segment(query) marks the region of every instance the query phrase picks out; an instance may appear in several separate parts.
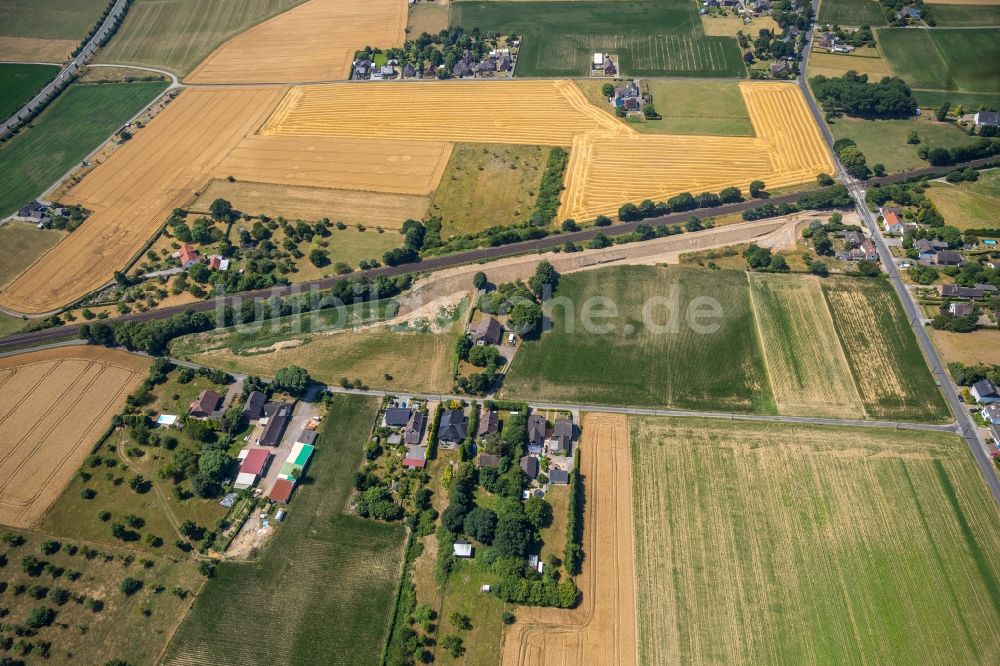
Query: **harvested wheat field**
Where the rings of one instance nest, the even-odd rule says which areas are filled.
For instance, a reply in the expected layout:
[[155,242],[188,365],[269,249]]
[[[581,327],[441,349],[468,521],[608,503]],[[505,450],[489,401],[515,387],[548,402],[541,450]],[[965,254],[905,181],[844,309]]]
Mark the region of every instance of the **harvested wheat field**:
[[141,381],[149,364],[148,359],[125,353],[96,347],[74,346],[0,358],[0,523],[24,528],[33,526],[60,494],[98,438],[109,425],[112,417],[123,405],[126,397]]
[[643,664],[894,664],[997,663],[1000,658],[1000,638],[994,629],[1000,619],[1000,515],[965,444],[952,434],[884,429],[631,417],[631,432],[636,548],[639,654]]
[[523,666],[569,664],[612,664],[626,666],[636,663],[636,616],[634,543],[633,539],[632,476],[629,448],[629,420],[625,415],[584,414],[580,447],[581,469],[586,497],[583,536],[584,560],[582,573],[576,581],[584,595],[580,607],[572,610],[526,607],[518,609],[516,622],[508,627],[503,639],[502,666]]
[[161,226],[173,208],[184,204],[208,179],[216,164],[242,139],[257,128],[284,93],[283,89],[187,90],[107,160],[91,172],[62,201],[81,204],[94,212],[86,223],[35,262],[0,294],[0,305],[24,313],[45,312],[71,302],[111,280],[114,271],[123,268]]
[[814,276],[749,273],[751,298],[761,337],[766,366],[780,414],[838,417],[864,417],[865,410],[849,370],[849,365],[836,333],[833,321],[818,278]]
[[405,219],[422,219],[429,209],[429,198],[421,196],[370,192],[238,181],[234,182],[218,179],[211,182],[188,207],[192,212],[208,214],[211,202],[218,198],[228,199],[237,210],[253,215],[265,215],[273,218],[282,216],[288,219],[318,220],[324,218],[349,224],[361,224],[388,229],[400,229]]
[[227,41],[206,58],[184,81],[191,83],[285,83],[329,81],[348,78],[354,51],[368,45],[384,47],[403,46],[407,19],[407,4],[404,0],[311,0],[306,3],[256,26]]
[[[442,83],[397,83],[379,86],[341,85],[295,87],[260,131],[264,135],[307,136],[378,137],[412,141],[415,123],[420,126],[420,137],[426,140],[572,146],[560,216],[581,220],[616,212],[622,203],[650,198],[663,199],[681,192],[717,191],[732,184],[745,188],[754,179],[762,179],[771,189],[811,181],[820,171],[833,172],[833,162],[797,85],[782,83],[740,83],[756,136],[752,138],[640,134],[588,102],[578,87],[567,81],[522,80],[506,82],[457,81]],[[379,108],[377,117],[356,112],[360,108]],[[438,122],[440,109],[448,109],[449,122]]]
[[450,157],[452,144],[435,141],[411,141],[332,137],[276,136],[248,136],[223,159],[215,171],[218,178],[232,176],[236,179],[277,184],[349,189],[419,195],[428,195],[436,189]]
[[[569,146],[577,135],[597,131],[613,135],[628,135],[634,132],[588,102],[581,91],[570,81],[548,80],[515,80],[502,82],[472,80],[436,82],[395,82],[389,85],[338,84],[318,86],[293,87],[260,132],[266,135],[364,137],[404,140],[416,139],[458,142]],[[367,114],[363,109],[378,110]]]

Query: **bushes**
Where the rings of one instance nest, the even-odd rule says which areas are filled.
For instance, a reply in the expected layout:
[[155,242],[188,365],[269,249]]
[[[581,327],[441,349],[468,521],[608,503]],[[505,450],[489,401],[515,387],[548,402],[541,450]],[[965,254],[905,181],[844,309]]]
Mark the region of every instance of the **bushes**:
[[438,445],[438,434],[440,418],[443,411],[443,405],[439,402],[435,409],[428,432],[428,443],[426,453],[428,461],[436,458]]
[[563,182],[564,174],[568,161],[568,153],[562,148],[556,147],[551,149],[541,183],[534,211],[529,220],[530,225],[538,227],[547,227],[555,217],[559,207],[559,196],[564,187]]
[[580,462],[580,457],[578,449],[574,454],[574,466],[570,476],[569,484],[567,537],[564,555],[564,566],[570,575],[580,574],[583,557],[582,544],[584,497],[584,491],[579,470]]

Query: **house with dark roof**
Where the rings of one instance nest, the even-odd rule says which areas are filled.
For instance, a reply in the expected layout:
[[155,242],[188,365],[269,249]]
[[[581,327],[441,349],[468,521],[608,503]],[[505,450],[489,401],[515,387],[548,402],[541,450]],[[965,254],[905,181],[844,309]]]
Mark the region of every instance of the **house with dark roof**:
[[770,66],[770,70],[773,75],[781,75],[789,72],[791,68],[787,60],[781,59],[775,63]]
[[617,70],[615,64],[611,58],[607,58],[602,71],[605,76],[613,76],[617,74]]
[[952,250],[939,250],[934,257],[934,264],[941,265],[958,266],[962,264],[963,262],[961,254]]
[[18,210],[16,217],[29,222],[42,224],[47,223],[50,219],[48,214],[49,210],[49,206],[36,200],[33,200]]
[[938,252],[948,248],[948,244],[942,241],[921,239],[914,242],[913,248],[918,251],[918,259],[926,261],[931,261],[935,259]]
[[549,483],[555,485],[565,485],[569,483],[569,476],[567,471],[559,469],[550,469],[549,474],[548,472]]
[[487,316],[480,320],[473,328],[471,332],[474,344],[479,345],[494,345],[499,344],[502,334],[502,327],[499,321],[492,317]]
[[383,421],[384,425],[388,427],[403,427],[408,423],[412,415],[412,410],[407,408],[391,407],[385,410]]
[[973,117],[974,122],[977,127],[986,126],[1000,127],[1000,112],[988,111],[978,111]]
[[953,284],[939,286],[939,291],[942,298],[961,299],[970,299],[979,300],[984,298],[986,291],[978,285],[975,287],[969,287]]
[[196,399],[190,403],[189,410],[189,415],[195,418],[203,419],[210,418],[216,410],[221,398],[220,394],[211,390],[203,390],[198,395]]
[[512,61],[509,55],[502,55],[497,62],[497,70],[503,73],[507,73],[511,72],[513,68]]
[[468,420],[462,409],[444,410],[439,423],[438,436],[438,440],[443,443],[459,444],[466,438]]
[[264,405],[266,401],[266,397],[264,393],[254,390],[249,393],[245,402],[242,412],[242,417],[248,421],[254,421],[262,417]]
[[570,450],[570,445],[573,435],[573,425],[571,420],[567,418],[560,418],[555,420],[552,434],[548,439],[546,443],[549,453],[553,455],[568,455]]
[[987,404],[1000,402],[1000,393],[995,385],[988,378],[975,383],[971,388],[970,392],[977,402],[981,404]]
[[315,445],[317,437],[317,431],[308,429],[304,429],[296,439],[296,443],[307,445]]
[[857,231],[847,231],[840,234],[844,240],[846,247],[850,249],[859,247],[864,241],[863,235]]
[[496,455],[487,453],[481,453],[478,462],[480,468],[497,467],[500,465],[500,457]]
[[996,446],[1000,447],[1000,424],[991,424],[989,427],[989,431],[992,438]]
[[423,437],[423,433],[426,421],[424,413],[419,410],[413,409],[410,418],[403,432],[403,440],[406,445],[415,445],[420,443]]
[[966,302],[953,302],[949,304],[947,311],[950,315],[956,317],[964,317],[970,315],[975,311],[975,307],[972,303]]
[[411,79],[416,77],[416,71],[412,65],[408,61],[403,67],[402,71],[402,75],[404,79]]
[[480,412],[477,430],[477,437],[482,437],[486,435],[498,432],[499,426],[499,420],[498,411],[484,408]]
[[532,480],[536,479],[540,470],[539,462],[538,458],[527,455],[520,458],[520,466],[523,472]]
[[260,438],[258,443],[263,446],[276,446],[280,443],[281,437],[287,424],[291,417],[293,405],[286,403],[278,403],[272,402],[265,405],[265,413],[267,420],[263,433]]
[[547,427],[546,418],[539,414],[531,414],[528,419],[527,424],[527,436],[529,447],[529,451],[533,453],[541,453],[545,438]]

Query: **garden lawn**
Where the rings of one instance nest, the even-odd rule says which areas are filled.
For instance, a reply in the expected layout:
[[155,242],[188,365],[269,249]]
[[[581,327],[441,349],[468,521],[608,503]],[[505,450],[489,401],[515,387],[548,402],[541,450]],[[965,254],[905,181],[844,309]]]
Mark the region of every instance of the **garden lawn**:
[[631,417],[639,663],[760,663],[983,664],[1000,662],[1000,639],[994,629],[1000,621],[1000,513],[964,443],[953,434],[821,426]]
[[1000,93],[1000,72],[995,63],[1000,61],[1000,28],[982,28],[960,29],[935,28],[930,30],[910,29],[881,29],[877,35],[881,49],[895,74],[917,89],[956,90],[967,92]]
[[[515,357],[501,392],[505,398],[557,401],[572,404],[604,404],[765,413],[775,413],[775,402],[765,369],[750,298],[747,277],[744,272],[638,266],[622,266],[561,276],[555,297],[547,307],[553,329],[542,333],[539,339],[525,341]],[[597,318],[588,327],[580,315],[601,297],[618,311],[615,319]],[[698,333],[689,323],[688,313],[705,303],[717,303],[722,317],[693,320],[711,327]],[[679,313],[668,313],[666,302],[676,295]],[[650,317],[643,322],[643,308],[648,302]]]
[[638,0],[633,2],[597,1],[586,2],[453,2],[451,25],[523,35],[524,39],[519,51],[515,74],[519,76],[583,76],[588,74],[593,52],[613,53],[619,57],[620,73],[626,76],[669,76],[727,77],[746,76],[739,49],[734,38],[704,36],[695,4],[686,0]]
[[[696,135],[753,136],[754,132],[744,100],[735,81],[716,81],[677,79],[650,79],[643,81],[643,85],[652,95],[653,104],[663,119],[643,122],[625,122],[639,133]],[[596,80],[577,80],[577,84],[591,103],[614,117],[614,112],[601,90],[606,81]]]
[[[843,116],[828,123],[835,139],[851,138],[865,155],[869,166],[878,163],[883,163],[888,172],[904,171],[927,166],[927,162],[919,157],[917,152],[922,144],[930,148],[948,148],[971,143],[975,141],[954,124],[936,122],[929,114],[918,118],[903,120],[873,120]],[[922,143],[916,145],[906,143],[911,131],[916,131]]]
[[821,0],[818,16],[818,22],[822,24],[826,23],[857,27],[862,25],[877,26],[887,25],[881,5],[875,0]]
[[454,148],[438,188],[431,199],[430,214],[442,218],[442,237],[472,233],[496,226],[504,226],[526,221],[533,213],[542,176],[551,149],[537,146],[496,144],[458,144]]
[[38,196],[85,157],[165,89],[166,82],[143,82],[124,84],[74,84],[59,96],[44,112],[12,139],[0,145],[0,170],[7,176],[0,181],[0,216],[8,215],[30,200]]
[[47,84],[59,71],[59,66],[28,64],[10,64],[0,63],[0,119],[6,119],[19,109]]
[[181,75],[189,72],[223,42],[250,27],[302,3],[305,0],[138,0],[133,4],[116,36],[98,55],[97,62],[147,66],[164,68]]
[[943,182],[933,182],[931,186],[925,193],[931,200],[942,214],[947,224],[963,229],[981,227],[997,228],[997,212],[1000,208],[1000,170],[994,169],[980,173],[979,181],[971,183],[951,184]]
[[[164,664],[281,663],[372,664],[378,661],[387,632],[402,564],[405,529],[399,524],[383,524],[343,513],[352,490],[352,477],[362,459],[362,447],[369,437],[378,406],[376,399],[358,396],[335,396],[323,425],[307,476],[313,480],[297,489],[285,519],[261,556],[250,563],[221,563],[178,631],[165,654]],[[268,635],[247,641],[247,627],[257,627]]]

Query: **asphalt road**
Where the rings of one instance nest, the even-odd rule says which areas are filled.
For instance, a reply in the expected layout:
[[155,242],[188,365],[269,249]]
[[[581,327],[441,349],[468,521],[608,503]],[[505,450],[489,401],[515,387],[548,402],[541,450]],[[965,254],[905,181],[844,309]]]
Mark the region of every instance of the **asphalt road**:
[[0,128],[0,135],[21,125],[19,118],[22,113],[33,108],[40,103],[44,103],[58,95],[61,89],[69,83],[71,79],[86,63],[97,49],[99,44],[109,33],[115,21],[127,11],[127,0],[117,0],[114,6],[99,28],[83,48],[70,62],[66,64],[57,76],[50,82],[34,97],[4,121]]

